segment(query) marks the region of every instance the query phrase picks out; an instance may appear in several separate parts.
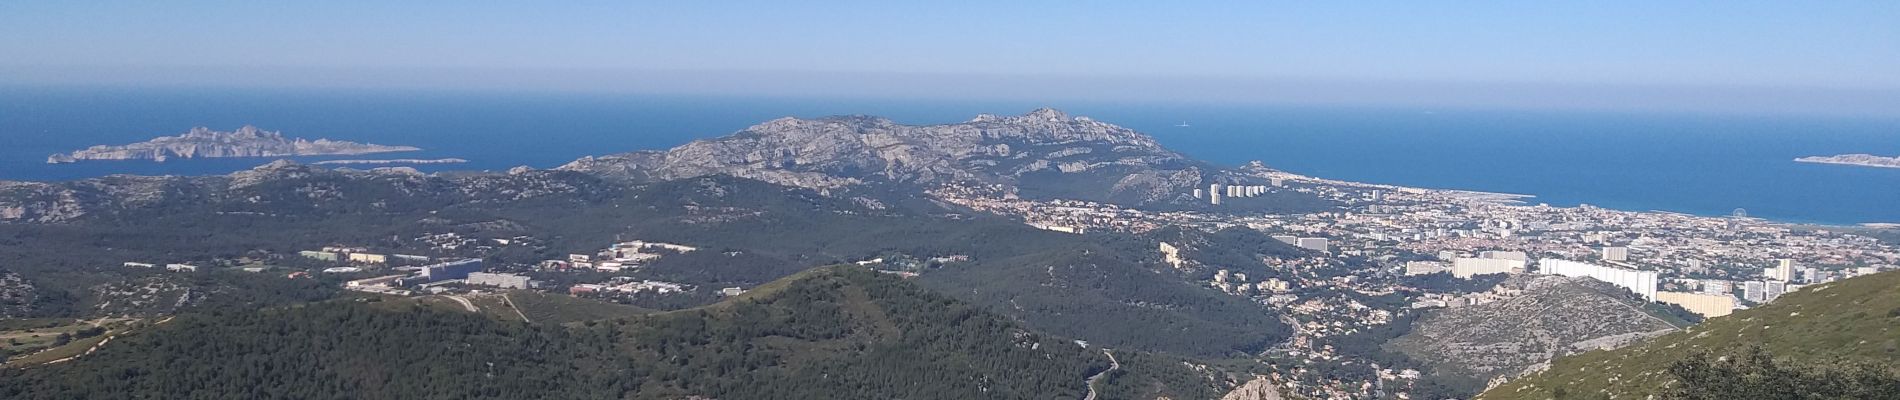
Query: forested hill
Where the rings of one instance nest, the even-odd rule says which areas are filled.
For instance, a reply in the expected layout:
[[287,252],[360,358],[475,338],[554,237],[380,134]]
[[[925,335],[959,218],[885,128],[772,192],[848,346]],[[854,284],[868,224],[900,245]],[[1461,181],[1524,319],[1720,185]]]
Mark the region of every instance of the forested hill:
[[[575,172],[525,171],[505,175],[443,176],[338,171],[291,164],[277,164],[229,176],[171,179],[185,189],[160,191],[146,199],[104,194],[136,192],[121,181],[150,182],[127,177],[53,185],[85,201],[58,214],[57,222],[0,223],[0,268],[16,272],[40,294],[31,312],[48,316],[70,311],[148,315],[170,313],[176,306],[235,297],[249,304],[308,301],[322,293],[271,300],[290,290],[249,290],[303,280],[268,279],[256,274],[218,270],[197,274],[171,274],[118,267],[124,261],[220,264],[245,257],[293,263],[295,251],[337,244],[366,244],[392,253],[436,255],[439,250],[416,238],[447,231],[478,238],[536,237],[547,246],[506,248],[484,256],[494,265],[527,264],[600,248],[622,237],[673,242],[719,250],[667,258],[639,270],[640,277],[714,288],[755,286],[814,266],[881,257],[921,259],[960,256],[968,260],[919,270],[928,286],[1007,315],[1035,329],[1108,345],[1198,356],[1222,356],[1252,352],[1286,338],[1291,330],[1263,306],[1200,287],[1170,273],[1155,273],[1154,244],[1110,235],[1071,235],[1037,229],[1007,218],[948,209],[916,196],[864,188],[821,192],[722,175],[622,186]],[[148,301],[135,310],[113,288],[130,285],[174,287],[195,293],[190,302]],[[246,300],[235,292],[256,292],[265,299]],[[303,289],[334,288],[338,281]]]
[[1900,399],[1900,325],[1900,272],[1888,272],[1801,288],[1765,306],[1707,320],[1703,323],[1632,346],[1608,351],[1595,351],[1557,359],[1547,371],[1514,380],[1489,390],[1476,398],[1485,400],[1573,398],[1662,399]]
[[[1084,398],[1090,390],[1085,379],[1111,368],[1104,351],[1026,329],[1006,319],[891,276],[856,267],[829,267],[806,272],[766,286],[747,295],[707,307],[644,316],[585,322],[564,327],[496,321],[480,315],[430,308],[400,299],[336,301],[261,311],[182,315],[170,321],[117,336],[97,353],[69,362],[0,371],[0,399],[82,398],[395,398],[420,399],[632,398],[805,399],[1035,399]],[[1223,377],[1206,377],[1177,363],[1143,363],[1148,370],[1113,373],[1113,378],[1146,382],[1103,382],[1102,387],[1143,388],[1145,397],[1207,398],[1228,384]]]

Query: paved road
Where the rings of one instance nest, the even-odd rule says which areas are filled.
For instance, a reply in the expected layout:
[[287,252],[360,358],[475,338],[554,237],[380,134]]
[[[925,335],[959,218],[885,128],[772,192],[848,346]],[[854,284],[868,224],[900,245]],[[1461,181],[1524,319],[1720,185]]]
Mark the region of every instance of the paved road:
[[1096,388],[1098,382],[1108,374],[1119,369],[1119,364],[1113,355],[1111,350],[1106,349],[1102,350],[1111,362],[1111,368],[1088,378],[1086,381],[1089,391],[1084,400],[1097,400],[1098,396],[1098,392]]

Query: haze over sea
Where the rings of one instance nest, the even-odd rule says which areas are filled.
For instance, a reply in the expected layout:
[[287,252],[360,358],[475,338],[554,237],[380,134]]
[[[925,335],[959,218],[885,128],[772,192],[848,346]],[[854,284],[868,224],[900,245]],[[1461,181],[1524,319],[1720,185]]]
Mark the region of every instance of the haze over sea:
[[293,136],[418,146],[422,152],[298,159],[465,158],[468,164],[418,166],[425,170],[501,170],[521,165],[547,169],[583,156],[672,147],[696,139],[722,136],[769,119],[850,114],[880,115],[908,124],[957,123],[980,113],[1017,114],[1045,105],[1149,133],[1171,148],[1218,164],[1237,165],[1254,159],[1296,173],[1352,181],[1536,195],[1529,202],[1721,215],[1743,207],[1753,216],[1786,221],[1840,224],[1900,221],[1900,169],[1794,163],[1793,157],[1847,153],[1900,154],[1900,119],[1684,114],[1113,103],[1062,103],[547,94],[309,90],[0,87],[0,180],[70,180],[114,174],[221,174],[269,162],[255,158],[148,161],[103,161],[48,165],[45,156],[100,144],[127,144],[203,126],[225,131],[247,124]]

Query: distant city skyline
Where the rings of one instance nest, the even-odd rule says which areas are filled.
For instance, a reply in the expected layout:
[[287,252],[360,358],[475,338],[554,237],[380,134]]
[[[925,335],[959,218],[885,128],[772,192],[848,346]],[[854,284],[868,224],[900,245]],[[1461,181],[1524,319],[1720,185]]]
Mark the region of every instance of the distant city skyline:
[[1048,100],[1107,100],[1646,110],[1746,113],[1900,114],[1900,2],[1778,3],[1774,2],[1530,4],[1423,3],[1287,4],[1192,2],[1161,4],[1100,4],[977,2],[941,6],[850,1],[821,7],[774,2],[620,4],[384,3],[362,2],[307,4],[236,2],[96,3],[0,3],[0,85],[202,86],[567,91],[676,94]]

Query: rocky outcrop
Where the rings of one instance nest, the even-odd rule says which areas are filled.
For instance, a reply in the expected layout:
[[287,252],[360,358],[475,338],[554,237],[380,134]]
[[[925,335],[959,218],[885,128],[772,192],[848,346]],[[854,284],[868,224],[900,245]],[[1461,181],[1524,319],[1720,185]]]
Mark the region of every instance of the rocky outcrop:
[[313,208],[345,208],[366,205],[376,208],[430,207],[444,201],[467,202],[503,202],[561,195],[595,199],[626,188],[622,185],[578,172],[525,170],[507,174],[489,173],[426,174],[409,167],[388,167],[369,170],[329,169],[280,160],[251,169],[221,176],[138,176],[120,175],[63,182],[22,182],[0,181],[0,223],[63,223],[85,218],[106,217],[150,210],[201,210],[208,208],[221,212],[247,212],[270,213],[277,209],[307,211]]
[[1263,376],[1256,376],[1255,378],[1236,388],[1221,397],[1221,400],[1281,400],[1283,397],[1271,378]]
[[115,146],[101,145],[64,154],[48,156],[47,163],[67,163],[88,160],[145,160],[164,161],[170,158],[267,157],[334,155],[355,155],[390,152],[416,151],[420,148],[405,146],[390,146],[323,139],[311,140],[286,137],[277,131],[265,131],[248,125],[233,131],[214,131],[204,127],[197,127],[182,135],[161,137],[145,142]]
[[1643,338],[1673,331],[1676,327],[1642,310],[1642,301],[1626,290],[1594,279],[1541,275],[1525,275],[1511,278],[1500,285],[1504,290],[1522,290],[1517,295],[1490,303],[1446,309],[1420,320],[1411,332],[1392,341],[1388,345],[1416,359],[1433,363],[1438,372],[1461,375],[1482,381],[1518,375],[1560,356],[1585,351],[1624,346]]
[[40,299],[40,294],[38,288],[19,274],[0,268],[0,319],[23,318],[33,314]]
[[980,115],[963,123],[936,125],[902,125],[881,117],[845,116],[812,119],[782,118],[756,125],[725,137],[696,141],[665,151],[648,151],[584,158],[559,168],[626,180],[647,181],[720,174],[751,178],[792,186],[825,189],[876,181],[933,185],[956,183],[1000,184],[1012,189],[1028,180],[1066,180],[1064,189],[1047,195],[1139,203],[1159,201],[1190,190],[1202,180],[1202,164],[1160,146],[1152,137],[1128,129],[1046,108],[1017,116]]

